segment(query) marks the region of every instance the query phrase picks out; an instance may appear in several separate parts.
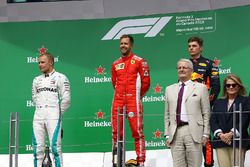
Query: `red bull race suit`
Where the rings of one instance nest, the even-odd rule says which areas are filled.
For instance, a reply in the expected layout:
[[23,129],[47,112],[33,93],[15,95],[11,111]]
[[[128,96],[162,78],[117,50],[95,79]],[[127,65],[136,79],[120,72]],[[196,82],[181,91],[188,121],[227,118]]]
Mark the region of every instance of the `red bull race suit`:
[[[191,80],[197,82],[205,84],[207,87],[208,91],[210,91],[210,105],[212,106],[218,95],[220,91],[220,84],[219,73],[218,64],[213,61],[202,56],[201,56],[197,59],[189,59],[192,61],[194,70],[192,74],[192,76]],[[213,149],[211,143],[211,141],[209,141],[203,148],[204,162],[204,166],[207,167],[212,167],[214,162],[213,157]]]

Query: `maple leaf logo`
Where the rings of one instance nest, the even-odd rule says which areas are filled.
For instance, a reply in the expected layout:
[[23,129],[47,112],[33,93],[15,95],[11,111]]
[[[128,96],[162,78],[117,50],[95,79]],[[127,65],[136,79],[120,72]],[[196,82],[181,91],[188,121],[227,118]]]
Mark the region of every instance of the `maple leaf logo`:
[[104,75],[105,73],[104,74],[105,69],[106,68],[104,68],[100,65],[97,69],[96,67],[97,75]]
[[47,53],[47,51],[48,49],[43,46],[42,47],[38,49],[40,55]]
[[214,60],[214,66],[218,67],[220,62],[220,60],[216,58],[214,58],[213,62]]
[[162,87],[158,84],[152,89],[154,89],[154,93],[157,94],[158,93],[162,93]]
[[96,114],[96,118],[99,119],[104,119],[104,115],[105,113],[100,109],[99,111],[94,114]]
[[154,133],[153,131],[154,137],[155,138],[161,138],[162,133],[161,130],[160,132],[158,128]]

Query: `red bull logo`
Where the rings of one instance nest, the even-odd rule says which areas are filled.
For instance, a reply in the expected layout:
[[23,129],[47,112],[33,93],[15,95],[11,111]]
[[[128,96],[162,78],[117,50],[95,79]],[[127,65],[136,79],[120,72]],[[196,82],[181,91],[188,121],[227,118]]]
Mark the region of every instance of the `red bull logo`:
[[191,78],[192,82],[193,81],[200,79],[203,80],[203,74],[199,74],[195,72],[193,72]]

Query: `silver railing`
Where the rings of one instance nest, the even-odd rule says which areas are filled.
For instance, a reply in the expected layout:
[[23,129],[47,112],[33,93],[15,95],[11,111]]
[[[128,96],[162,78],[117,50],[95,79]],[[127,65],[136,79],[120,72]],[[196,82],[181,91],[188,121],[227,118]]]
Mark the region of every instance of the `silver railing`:
[[9,138],[9,167],[13,167],[13,153],[15,156],[14,161],[15,167],[18,167],[18,156],[19,140],[19,115],[17,111],[15,114],[12,111],[10,114],[10,121]]
[[[118,121],[117,122],[117,162],[118,166],[116,167],[125,167],[126,157],[125,144],[126,146],[125,136],[126,136],[125,132],[126,126],[125,122],[126,116],[126,107],[124,106],[121,114],[119,106],[118,108],[118,112],[117,117]],[[121,137],[121,129],[122,131],[122,140]],[[121,126],[121,122],[119,121],[122,121],[122,129]],[[123,117],[122,118],[122,119],[119,118]]]

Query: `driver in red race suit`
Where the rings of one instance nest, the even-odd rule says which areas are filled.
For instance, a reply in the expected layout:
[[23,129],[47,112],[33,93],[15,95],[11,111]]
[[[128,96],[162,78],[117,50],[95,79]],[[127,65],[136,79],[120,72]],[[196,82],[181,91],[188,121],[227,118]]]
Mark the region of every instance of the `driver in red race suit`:
[[[112,82],[114,89],[114,94],[112,106],[112,138],[113,148],[115,147],[117,140],[117,118],[118,109],[119,107],[121,114],[125,105],[126,109],[126,113],[132,133],[132,137],[134,138],[136,154],[137,156],[136,160],[138,161],[140,167],[144,167],[145,157],[145,143],[143,131],[143,111],[141,99],[145,95],[148,90],[150,86],[150,81],[149,68],[148,64],[146,60],[133,54],[132,51],[133,43],[134,41],[132,36],[128,35],[124,35],[120,37],[120,47],[121,57],[114,62],[111,69],[112,73]],[[124,137],[122,133],[120,133],[120,138]]]

